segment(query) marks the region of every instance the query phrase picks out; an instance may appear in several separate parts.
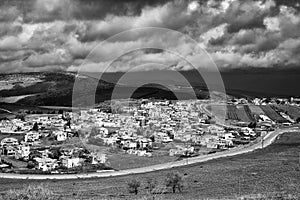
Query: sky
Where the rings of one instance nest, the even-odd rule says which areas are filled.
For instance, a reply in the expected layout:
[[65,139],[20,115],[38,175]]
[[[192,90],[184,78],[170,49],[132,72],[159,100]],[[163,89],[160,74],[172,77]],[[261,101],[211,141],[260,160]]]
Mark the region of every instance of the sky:
[[[155,67],[155,63],[160,63],[170,69],[188,70],[192,68],[182,59],[193,60],[200,63],[198,67],[212,68],[208,60],[212,59],[220,70],[262,68],[275,69],[283,69],[296,68],[300,66],[300,3],[295,0],[266,0],[262,1],[222,0],[197,0],[193,1],[173,0],[65,0],[0,0],[0,73],[55,71],[77,71],[82,67],[88,71],[104,70],[110,64],[110,68],[106,71],[127,71],[133,68],[140,70],[150,70]],[[164,34],[153,31],[148,31],[141,34],[134,32],[127,32],[124,37],[119,36],[121,32],[144,27],[158,27],[173,31],[168,31]],[[173,36],[180,32],[183,37]],[[147,47],[157,47],[161,48],[156,50]],[[184,37],[190,38],[188,42]],[[180,52],[178,56],[175,52]]]

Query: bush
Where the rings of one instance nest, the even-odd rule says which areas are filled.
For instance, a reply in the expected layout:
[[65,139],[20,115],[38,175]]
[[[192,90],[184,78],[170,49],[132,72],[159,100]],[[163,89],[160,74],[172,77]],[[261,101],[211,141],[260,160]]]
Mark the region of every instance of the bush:
[[168,187],[172,188],[172,192],[175,193],[176,191],[176,187],[180,193],[181,192],[183,188],[184,184],[183,176],[177,172],[173,172],[168,174],[167,173],[166,182],[166,187]]
[[128,187],[129,193],[135,193],[137,195],[138,194],[138,190],[141,184],[140,183],[140,182],[134,179],[135,180],[131,180],[133,181],[128,182]]
[[58,196],[57,196],[50,190],[49,189],[42,186],[29,186],[29,187],[19,190],[11,190],[6,193],[0,197],[1,200],[61,200],[62,198]]

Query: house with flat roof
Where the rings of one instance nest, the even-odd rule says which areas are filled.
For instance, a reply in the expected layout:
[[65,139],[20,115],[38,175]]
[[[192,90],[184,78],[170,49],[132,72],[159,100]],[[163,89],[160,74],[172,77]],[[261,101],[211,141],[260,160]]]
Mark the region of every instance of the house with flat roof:
[[1,145],[2,147],[7,146],[15,146],[19,144],[18,140],[17,139],[12,137],[7,137],[9,138],[5,138],[1,140]]
[[42,158],[37,157],[33,159],[37,162],[37,168],[43,171],[49,171],[54,169],[58,167],[59,166],[56,159],[52,159],[47,157],[43,157],[43,158]]

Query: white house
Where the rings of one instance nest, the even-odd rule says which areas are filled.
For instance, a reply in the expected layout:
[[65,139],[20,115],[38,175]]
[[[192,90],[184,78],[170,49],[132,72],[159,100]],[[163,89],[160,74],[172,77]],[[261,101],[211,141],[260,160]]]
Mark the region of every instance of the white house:
[[54,131],[54,135],[56,136],[57,141],[65,141],[67,138],[67,132],[61,131],[56,131],[55,133]]
[[93,154],[92,160],[92,164],[105,163],[107,159],[106,154],[100,153],[97,153]]
[[66,157],[62,159],[62,162],[63,166],[68,167],[66,168],[71,168],[76,167],[81,165],[81,161],[80,158],[76,157],[77,158],[68,158]]
[[43,171],[48,171],[54,169],[59,166],[58,165],[57,160],[46,157],[41,158],[38,157],[34,158],[35,160],[38,164],[37,168],[42,170]]
[[25,136],[24,140],[26,143],[29,142],[33,142],[38,140],[40,136],[40,134],[38,132],[34,131],[30,131],[26,133]]
[[25,158],[25,159],[29,158],[30,151],[30,147],[28,146],[19,146],[16,148],[15,157],[16,159]]

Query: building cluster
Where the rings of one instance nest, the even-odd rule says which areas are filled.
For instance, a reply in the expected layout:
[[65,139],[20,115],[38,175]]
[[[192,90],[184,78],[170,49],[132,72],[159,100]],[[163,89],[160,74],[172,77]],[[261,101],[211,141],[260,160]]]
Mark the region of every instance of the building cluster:
[[247,127],[229,128],[211,123],[210,117],[199,109],[201,102],[200,100],[170,101],[138,100],[124,103],[119,113],[104,113],[97,109],[85,110],[74,116],[74,122],[75,126],[90,127],[94,130],[87,129],[82,134],[85,141],[93,143],[113,146],[121,149],[130,154],[135,154],[141,156],[152,156],[161,144],[172,144],[169,150],[170,155],[195,155],[199,154],[197,147],[203,147],[209,149],[220,149],[222,150],[234,147],[238,145],[248,143],[258,137],[261,133]]
[[[104,164],[107,160],[107,151],[99,152],[87,149],[88,146],[103,146],[108,148],[117,149],[125,153],[148,157],[157,156],[163,146],[168,156],[193,156],[233,148],[240,145],[247,144],[272,130],[273,125],[271,120],[265,115],[261,115],[255,126],[238,124],[234,125],[219,125],[203,109],[202,105],[207,103],[200,100],[184,100],[176,101],[144,99],[140,100],[120,100],[111,105],[119,107],[111,112],[105,112],[98,108],[90,109],[82,109],[72,113],[31,115],[27,115],[23,120],[19,119],[5,120],[0,121],[1,141],[0,145],[1,161],[0,168],[11,166],[18,166],[19,162],[27,163],[25,167],[45,171],[56,171],[60,169],[71,169],[91,165]],[[250,103],[245,99],[236,99],[228,103],[239,104]],[[263,99],[254,99],[253,104],[262,104]],[[290,103],[298,100],[293,98]],[[77,146],[73,144],[81,144]]]
[[106,155],[100,153],[88,151],[86,148],[73,146],[68,147],[68,141],[76,140],[73,141],[79,141],[79,136],[77,130],[72,127],[70,121],[70,116],[54,115],[32,115],[23,121],[18,119],[0,121],[1,141],[0,149],[2,166],[0,165],[1,168],[16,167],[21,167],[17,164],[23,163],[22,167],[44,171],[54,171],[60,169],[62,170],[91,165],[102,164],[106,162]]

